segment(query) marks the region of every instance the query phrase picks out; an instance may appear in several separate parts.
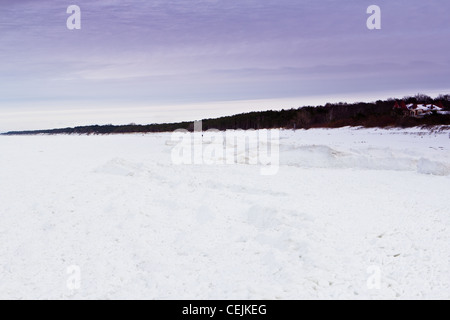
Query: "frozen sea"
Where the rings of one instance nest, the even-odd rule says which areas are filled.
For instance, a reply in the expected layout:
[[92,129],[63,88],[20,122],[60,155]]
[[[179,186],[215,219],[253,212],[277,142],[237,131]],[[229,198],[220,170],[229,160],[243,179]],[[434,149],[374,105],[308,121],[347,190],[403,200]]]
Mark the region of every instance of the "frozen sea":
[[[446,130],[341,128],[288,131],[272,131],[271,152],[277,152],[275,170],[263,175],[265,166],[257,159],[263,142],[234,149],[235,162],[222,161],[224,155],[217,152],[234,144],[212,139],[213,132],[192,138],[193,154],[202,149],[202,157],[190,164],[174,160],[180,137],[170,133],[137,135],[83,136],[0,136],[0,299],[436,299],[450,299],[450,131]],[[247,133],[232,132],[238,137]]]

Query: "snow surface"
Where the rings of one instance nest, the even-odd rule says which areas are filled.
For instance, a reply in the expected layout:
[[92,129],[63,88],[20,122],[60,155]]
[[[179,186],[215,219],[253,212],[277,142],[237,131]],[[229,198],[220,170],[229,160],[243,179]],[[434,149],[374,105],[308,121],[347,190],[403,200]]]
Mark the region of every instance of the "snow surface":
[[[169,134],[98,136],[54,136],[0,137],[0,299],[24,298],[55,299],[85,298],[90,299],[328,299],[332,298],[373,299],[450,299],[450,211],[449,207],[450,173],[450,131],[443,130],[431,132],[419,129],[397,130],[344,129],[280,131],[280,167],[276,175],[262,176],[259,166],[246,164],[224,165],[173,165],[171,157],[173,143]],[[78,266],[81,273],[80,288],[69,287],[71,266]]]

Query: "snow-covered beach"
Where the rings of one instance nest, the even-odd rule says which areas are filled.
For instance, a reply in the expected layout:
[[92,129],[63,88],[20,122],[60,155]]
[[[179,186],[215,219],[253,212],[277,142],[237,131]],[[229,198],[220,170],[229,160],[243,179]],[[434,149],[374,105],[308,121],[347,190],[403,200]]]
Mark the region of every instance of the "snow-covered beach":
[[[448,199],[450,187],[450,130],[394,129],[344,129],[283,131],[279,133],[279,169],[275,175],[262,175],[259,165],[239,164],[222,165],[216,164],[174,165],[172,134],[89,136],[0,136],[0,298],[162,299],[383,299],[450,299],[450,211]],[[79,271],[79,286],[70,287],[73,267]]]

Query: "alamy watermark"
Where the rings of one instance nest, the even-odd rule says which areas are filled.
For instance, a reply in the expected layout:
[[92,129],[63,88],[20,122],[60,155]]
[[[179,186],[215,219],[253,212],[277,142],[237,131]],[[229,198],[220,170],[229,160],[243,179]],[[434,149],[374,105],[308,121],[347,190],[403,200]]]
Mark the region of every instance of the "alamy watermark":
[[70,15],[67,20],[66,24],[68,29],[71,30],[80,30],[81,28],[81,10],[79,6],[75,5],[72,5],[67,8],[67,14],[71,14]]
[[81,286],[81,269],[80,267],[76,265],[71,265],[73,266],[69,266],[66,270],[68,277],[66,282],[66,286],[68,290],[73,292],[74,291],[80,290]]
[[375,265],[367,268],[367,273],[369,276],[367,280],[367,288],[370,290],[380,290],[381,288],[381,284],[382,272],[380,267]]
[[370,30],[380,30],[381,28],[381,8],[376,5],[372,5],[367,8],[367,14],[368,14],[372,15],[367,19],[367,28]]
[[[70,5],[67,9],[67,14],[71,15],[68,17],[66,25],[69,30],[81,30],[81,8],[77,5]],[[370,30],[381,30],[381,8],[377,5],[370,5],[367,9],[366,13],[371,15],[367,20],[366,26]]]
[[174,144],[171,155],[172,163],[176,165],[230,165],[237,164],[258,165],[261,167],[260,172],[263,175],[274,175],[278,173],[280,161],[280,149],[279,151],[280,138],[278,130],[234,130],[222,131],[211,129],[203,132],[201,120],[194,123],[194,131],[190,132],[187,130],[177,130],[171,134],[171,144]]

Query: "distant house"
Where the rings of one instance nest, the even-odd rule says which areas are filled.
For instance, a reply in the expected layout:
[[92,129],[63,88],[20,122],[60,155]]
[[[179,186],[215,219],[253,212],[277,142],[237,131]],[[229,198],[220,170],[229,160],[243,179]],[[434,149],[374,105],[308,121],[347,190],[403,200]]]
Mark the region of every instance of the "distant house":
[[441,103],[438,107],[438,105],[428,104],[410,104],[406,105],[404,101],[399,102],[395,102],[394,109],[400,110],[399,109],[403,111],[406,116],[409,116],[419,118],[424,116],[433,114],[433,112],[442,113],[444,108],[443,107]]

